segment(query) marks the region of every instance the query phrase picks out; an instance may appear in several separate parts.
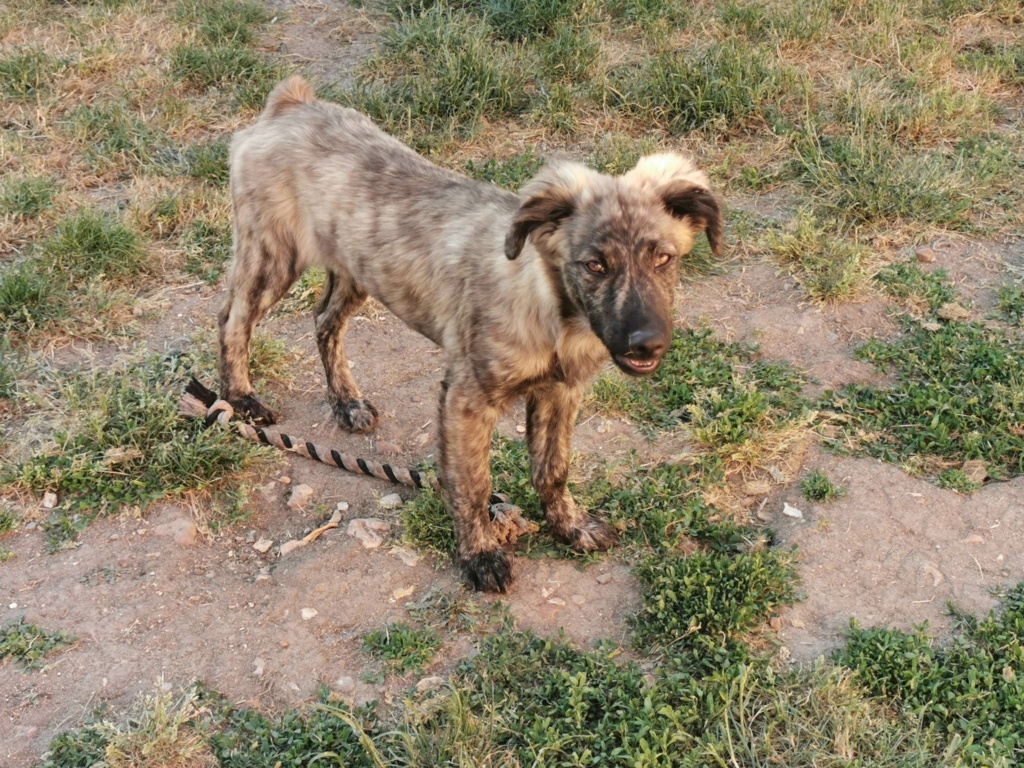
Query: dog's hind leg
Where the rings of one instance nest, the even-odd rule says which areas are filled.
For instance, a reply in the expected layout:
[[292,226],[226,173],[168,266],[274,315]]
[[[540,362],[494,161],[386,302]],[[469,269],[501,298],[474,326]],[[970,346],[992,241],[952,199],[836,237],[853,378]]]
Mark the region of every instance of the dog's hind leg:
[[294,248],[283,243],[264,240],[257,228],[243,222],[239,222],[235,245],[235,255],[228,281],[228,296],[219,315],[219,367],[222,398],[228,401],[242,418],[260,424],[272,424],[276,418],[272,411],[256,396],[251,383],[249,359],[251,335],[255,326],[272,306],[287,292],[298,276]]
[[569,491],[567,485],[571,456],[571,444],[574,425],[582,398],[582,389],[561,384],[541,386],[527,395],[527,438],[530,457],[532,482],[539,495],[549,525],[555,538],[582,551],[605,550],[618,540],[618,533],[611,525],[592,516],[578,506]]
[[512,576],[512,555],[501,546],[493,532],[489,510],[491,487],[489,457],[491,434],[497,420],[497,412],[470,382],[454,382],[450,372],[442,388],[440,423],[440,465],[444,496],[447,507],[454,520],[458,542],[458,555],[465,580],[477,590],[505,592]]
[[316,337],[327,379],[329,398],[335,417],[341,426],[353,432],[370,432],[377,426],[378,412],[370,402],[362,397],[350,370],[344,346],[344,336],[349,318],[366,302],[367,294],[345,269],[336,267],[328,272],[326,284],[316,310]]

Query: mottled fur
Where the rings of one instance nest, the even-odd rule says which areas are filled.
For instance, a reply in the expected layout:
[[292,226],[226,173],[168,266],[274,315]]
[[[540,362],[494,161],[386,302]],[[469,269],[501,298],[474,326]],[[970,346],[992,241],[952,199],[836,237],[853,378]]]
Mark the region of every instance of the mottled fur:
[[413,328],[443,347],[448,358],[440,405],[440,467],[446,502],[456,525],[460,560],[468,580],[479,589],[503,591],[511,579],[511,557],[495,540],[488,513],[490,440],[497,418],[517,397],[526,397],[532,478],[554,536],[583,550],[604,549],[617,540],[614,529],[577,507],[567,488],[573,425],[586,385],[610,356],[631,375],[652,372],[670,343],[672,301],[679,259],[703,230],[717,253],[721,242],[720,210],[703,173],[674,153],[648,156],[623,177],[610,177],[573,163],[549,164],[517,195],[436,167],[350,109],[315,101],[306,82],[292,77],[274,90],[259,121],[235,135],[231,148],[231,189],[235,218],[235,251],[220,328],[222,396],[255,420],[272,421],[273,415],[254,394],[248,372],[248,344],[253,327],[308,266],[320,265],[329,276],[316,313],[316,337],[326,371],[330,400],[339,423],[354,431],[372,430],[378,412],[362,397],[347,365],[343,339],[348,318],[372,295]]

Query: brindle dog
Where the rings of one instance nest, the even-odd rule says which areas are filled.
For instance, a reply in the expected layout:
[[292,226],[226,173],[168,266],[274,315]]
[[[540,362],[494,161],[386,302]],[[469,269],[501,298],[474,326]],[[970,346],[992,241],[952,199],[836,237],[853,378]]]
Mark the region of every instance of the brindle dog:
[[609,357],[628,375],[650,375],[658,366],[671,341],[673,297],[679,262],[702,230],[717,255],[722,243],[721,212],[705,176],[688,159],[669,153],[647,156],[623,176],[611,177],[568,161],[546,165],[517,195],[434,166],[353,110],[315,100],[311,86],[295,76],[277,86],[257,123],[235,134],[231,147],[230,180],[234,214],[235,245],[226,303],[220,315],[220,366],[222,397],[255,422],[273,423],[274,415],[254,393],[249,377],[249,342],[254,326],[310,265],[327,269],[327,283],[315,312],[316,333],[334,413],[341,426],[358,433],[373,430],[379,413],[360,393],[347,364],[343,339],[349,319],[372,294],[408,325],[445,349],[447,362],[440,407],[440,469],[446,503],[456,525],[459,558],[466,578],[476,589],[504,591],[511,579],[512,555],[500,546],[491,528],[489,448],[497,417],[518,397],[525,397],[531,474],[553,536],[581,550],[602,550],[617,542],[616,530],[577,506],[567,488],[573,427],[586,386]]

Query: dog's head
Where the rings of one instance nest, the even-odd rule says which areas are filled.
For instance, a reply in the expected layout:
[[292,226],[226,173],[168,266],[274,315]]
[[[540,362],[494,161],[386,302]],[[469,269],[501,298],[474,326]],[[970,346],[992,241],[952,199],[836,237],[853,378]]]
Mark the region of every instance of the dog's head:
[[689,252],[698,233],[704,232],[715,255],[722,254],[722,225],[720,204],[709,189],[707,178],[686,157],[666,152],[642,158],[634,169],[619,177],[606,176],[576,163],[561,163],[545,167],[522,191],[523,201],[514,218],[504,246],[508,259],[516,259],[529,239],[548,266],[565,298],[586,318],[621,370],[636,376],[654,372],[671,343],[673,300],[680,258]]

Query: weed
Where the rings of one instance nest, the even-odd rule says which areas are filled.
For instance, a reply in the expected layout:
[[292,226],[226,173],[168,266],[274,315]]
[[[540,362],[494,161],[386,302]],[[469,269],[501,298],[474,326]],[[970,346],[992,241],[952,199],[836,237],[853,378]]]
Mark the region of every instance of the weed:
[[764,114],[782,93],[789,75],[776,64],[765,51],[733,40],[711,44],[701,52],[673,52],[661,55],[640,68],[618,73],[612,79],[611,102],[631,118],[655,124],[677,135],[700,128],[712,122],[730,125]]
[[224,2],[215,2],[211,0],[186,0],[179,5],[175,15],[178,22],[195,29],[197,39],[204,44],[213,45],[233,44],[238,45],[249,45],[255,41],[255,28],[269,20],[266,9],[259,4],[245,0],[228,0]]
[[170,58],[170,73],[175,79],[201,89],[220,88],[231,88],[240,106],[247,109],[261,109],[271,89],[282,78],[284,71],[280,66],[267,60],[254,50],[237,45],[217,45],[208,47],[186,44],[173,49]]
[[[250,341],[250,371],[255,387],[262,389],[269,383],[289,383],[292,379],[291,369],[296,355],[283,340],[257,329]],[[216,375],[218,355],[216,338],[205,331],[200,331],[193,335],[187,362],[201,378],[208,376],[212,379]]]
[[325,270],[319,267],[313,267],[306,270],[288,293],[276,306],[273,311],[276,314],[286,314],[309,310],[315,306],[321,294],[327,278]]
[[[0,403],[5,400],[12,400],[17,396],[19,389],[19,383],[28,367],[23,355],[13,347],[9,337],[6,333],[0,340]],[[6,323],[7,318],[0,308],[0,327]],[[2,299],[2,290],[5,282],[0,281],[0,299]]]
[[167,144],[167,137],[149,126],[140,116],[132,112],[123,102],[78,105],[68,115],[68,124],[72,137],[85,147],[86,158],[96,167],[102,170],[114,166],[126,165],[131,168],[140,168],[156,161],[161,146]]
[[538,120],[552,130],[559,133],[568,134],[575,130],[577,112],[574,91],[570,85],[560,82],[554,82],[549,84],[543,85],[539,88],[539,103],[536,109],[535,114]]
[[201,179],[221,188],[227,185],[229,176],[228,158],[229,148],[227,140],[220,139],[214,141],[192,145],[185,150],[184,157],[188,175],[193,178]]
[[982,484],[968,475],[961,469],[948,469],[941,472],[936,478],[936,482],[939,487],[956,491],[963,494],[971,493],[981,488]]
[[585,28],[581,28],[568,24],[560,24],[550,38],[540,43],[539,51],[545,79],[564,82],[577,83],[588,81],[592,75],[600,53],[600,45]]
[[11,509],[5,507],[0,509],[0,536],[1,536],[14,530],[17,526],[17,519]]
[[28,332],[62,314],[65,310],[60,300],[62,289],[55,286],[33,262],[25,260],[9,267],[0,274],[0,321],[6,329],[24,332]]
[[226,223],[201,220],[194,221],[182,234],[181,239],[182,248],[185,254],[185,268],[188,273],[199,277],[212,286],[219,280],[231,256],[232,246],[232,235],[231,226]]
[[492,183],[514,191],[519,189],[538,172],[544,161],[534,153],[532,148],[523,153],[503,160],[489,158],[481,163],[470,160],[466,162],[465,169],[466,174],[475,179]]
[[125,728],[105,721],[97,727],[105,741],[103,764],[111,768],[163,768],[167,766],[209,765],[213,759],[201,729],[205,711],[199,701],[198,693],[192,688],[176,700],[170,693],[159,693],[145,698],[137,705]]
[[513,41],[532,39],[551,33],[559,23],[579,13],[582,6],[581,0],[475,0],[473,5],[484,17],[496,36],[502,39]]
[[643,155],[654,153],[659,146],[654,139],[642,139],[638,140],[621,134],[613,134],[604,138],[597,146],[591,159],[592,165],[600,172],[612,175],[621,175],[632,169]]
[[1018,327],[1024,324],[1024,285],[1017,282],[1007,282],[999,287],[997,293],[997,304],[996,308],[1003,320]]
[[374,657],[383,661],[386,669],[391,672],[401,674],[414,670],[419,670],[429,664],[441,644],[441,639],[433,630],[413,627],[404,622],[394,622],[385,627],[368,633],[363,639],[363,649]]
[[41,244],[38,258],[49,270],[68,279],[81,280],[99,276],[111,278],[130,278],[138,275],[145,270],[148,262],[141,239],[137,233],[109,215],[90,209],[83,209],[59,222],[53,234]]
[[768,246],[779,260],[788,267],[809,296],[819,301],[838,301],[848,299],[862,291],[870,275],[868,249],[856,242],[838,237],[809,213],[805,211],[798,214],[794,230],[781,233],[770,231],[767,238]]
[[956,293],[949,281],[947,272],[943,269],[927,271],[914,262],[898,262],[882,269],[876,274],[876,279],[887,294],[899,298],[909,300],[910,304],[927,312],[933,312],[944,304],[952,302],[956,299]]
[[833,482],[823,470],[817,469],[808,473],[801,482],[800,487],[805,499],[813,502],[826,503],[843,498],[846,494],[846,488]]
[[664,23],[670,27],[683,27],[694,17],[693,5],[677,0],[611,0],[610,9],[613,15],[644,28],[650,29]]
[[43,666],[42,659],[52,652],[75,642],[75,638],[62,631],[51,632],[32,624],[26,624],[24,618],[0,628],[0,660],[10,658],[21,663],[28,669],[36,669]]
[[32,219],[51,207],[56,189],[55,181],[49,176],[16,178],[12,177],[7,178],[0,187],[0,216],[9,216],[22,219]]
[[0,563],[7,562],[15,558],[16,557],[16,553],[9,549],[5,547],[0,546]]
[[0,59],[0,87],[8,96],[21,99],[34,97],[48,86],[62,65],[43,51],[35,48],[25,48],[12,53]]
[[61,546],[84,529],[95,516],[127,505],[144,507],[157,500],[202,491],[209,493],[221,488],[266,451],[221,429],[204,429],[200,423],[180,421],[176,403],[187,372],[174,360],[151,360],[119,370],[67,375],[59,393],[64,409],[76,415],[75,428],[55,434],[54,445],[8,470],[5,481],[30,492],[55,491],[62,502],[45,525],[52,546]]
[[831,444],[838,449],[850,449],[897,464],[937,457],[957,465],[967,460],[985,461],[991,477],[1011,477],[1024,473],[1024,426],[1019,418],[1024,409],[1024,343],[1001,332],[976,323],[950,322],[936,331],[927,331],[908,319],[903,337],[890,342],[872,340],[857,351],[857,357],[893,374],[895,381],[890,387],[852,385],[826,395],[822,406],[841,415],[838,434]]
[[836,655],[838,661],[854,670],[856,680],[866,686],[872,694],[892,698],[921,715],[925,724],[935,728],[946,737],[961,740],[963,754],[970,764],[993,765],[992,758],[1002,758],[1007,766],[1024,755],[1024,722],[1017,714],[1024,705],[1024,681],[1019,673],[1021,659],[1024,655],[1024,586],[1023,582],[1008,592],[1001,615],[993,613],[983,620],[956,613],[959,631],[954,641],[943,647],[936,647],[920,628],[912,632],[888,629],[861,629],[852,623],[848,645]]

